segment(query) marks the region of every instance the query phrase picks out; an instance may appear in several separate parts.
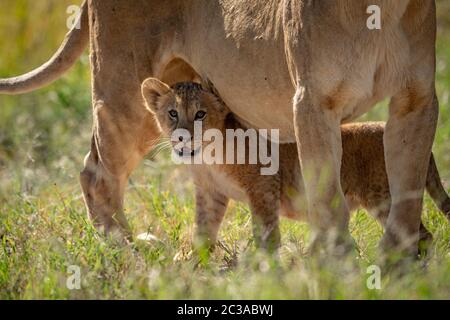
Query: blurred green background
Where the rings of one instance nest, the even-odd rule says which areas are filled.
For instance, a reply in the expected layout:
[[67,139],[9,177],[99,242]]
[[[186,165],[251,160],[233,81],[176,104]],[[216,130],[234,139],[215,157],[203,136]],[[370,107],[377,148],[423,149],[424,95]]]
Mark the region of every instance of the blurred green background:
[[[162,158],[157,163],[145,160],[132,177],[126,200],[127,215],[135,234],[147,231],[156,235],[163,241],[155,246],[117,248],[104,243],[85,220],[85,211],[78,182],[78,173],[82,167],[82,161],[90,146],[91,124],[89,61],[86,52],[72,70],[54,84],[33,93],[19,96],[0,96],[0,298],[242,298],[358,298],[450,298],[449,226],[428,198],[424,210],[425,223],[435,237],[434,259],[429,273],[420,271],[394,285],[382,280],[386,289],[382,292],[367,291],[364,278],[365,268],[355,273],[344,272],[343,276],[334,276],[308,267],[304,262],[308,232],[308,225],[283,221],[283,262],[289,266],[289,272],[273,275],[254,273],[254,263],[243,263],[236,272],[220,273],[218,268],[207,271],[196,269],[189,253],[193,219],[192,185],[179,183],[183,173]],[[66,32],[67,7],[82,1],[58,0],[0,0],[0,78],[20,75],[42,64],[57,50]],[[448,110],[450,103],[450,0],[438,0],[437,87],[440,104],[440,119],[433,149],[445,186],[450,186],[450,116]],[[233,265],[237,254],[243,255],[251,231],[247,206],[232,205],[222,231],[223,247],[217,249],[211,263],[216,266]],[[379,225],[362,210],[352,219],[351,230],[359,249],[359,263],[369,263],[373,260],[382,231]],[[65,286],[66,268],[69,263],[83,267],[84,282],[82,291],[69,291]],[[365,116],[362,120],[386,120],[386,103],[382,103]],[[268,270],[264,265],[259,270]]]
[[[89,62],[86,53],[70,72],[55,84],[31,94],[18,96],[0,96],[0,198],[6,196],[4,192],[14,184],[13,189],[26,190],[47,182],[52,173],[62,179],[66,177],[76,181],[77,171],[89,146],[88,140],[91,129]],[[66,32],[67,7],[75,2],[66,0],[39,1],[17,0],[0,0],[0,77],[12,76],[24,73],[40,65],[50,57],[59,46]]]

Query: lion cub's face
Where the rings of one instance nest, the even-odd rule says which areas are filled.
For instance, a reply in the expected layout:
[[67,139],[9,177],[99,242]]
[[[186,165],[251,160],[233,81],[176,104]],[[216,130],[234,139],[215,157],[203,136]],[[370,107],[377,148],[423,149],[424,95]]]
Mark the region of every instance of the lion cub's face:
[[[229,111],[216,95],[203,89],[200,84],[189,82],[175,84],[172,88],[155,78],[149,78],[142,83],[142,94],[145,100],[147,108],[155,115],[160,128],[164,135],[171,137],[173,147],[179,156],[191,157],[197,155],[200,150],[200,146],[204,147],[211,142],[203,142],[202,139],[204,131],[210,129],[217,129],[223,132],[225,124],[226,117]],[[196,135],[194,135],[194,124],[196,124],[197,130]],[[184,146],[180,148],[180,141]],[[198,130],[201,123],[201,131]]]

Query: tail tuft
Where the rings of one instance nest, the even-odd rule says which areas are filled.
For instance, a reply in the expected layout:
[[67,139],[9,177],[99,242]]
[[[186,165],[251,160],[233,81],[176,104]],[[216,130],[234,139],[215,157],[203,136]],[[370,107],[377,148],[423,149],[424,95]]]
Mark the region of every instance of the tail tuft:
[[442,211],[449,221],[450,219],[450,199],[447,195],[447,198],[441,205],[439,209]]
[[450,199],[445,189],[442,184],[440,177],[434,158],[433,153],[430,158],[429,166],[427,174],[426,185],[426,189],[429,194],[437,206],[444,214],[450,221]]

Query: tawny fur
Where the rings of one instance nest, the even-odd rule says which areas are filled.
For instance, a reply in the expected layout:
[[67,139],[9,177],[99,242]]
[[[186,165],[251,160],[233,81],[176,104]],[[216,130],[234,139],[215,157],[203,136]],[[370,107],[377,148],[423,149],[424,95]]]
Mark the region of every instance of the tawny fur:
[[[261,224],[262,233],[256,234],[257,242],[264,247],[269,245],[265,242],[272,241],[278,245],[279,238],[278,221],[279,214],[292,219],[307,220],[307,211],[304,184],[298,158],[296,144],[280,144],[280,169],[277,174],[269,176],[260,175],[261,164],[217,164],[189,165],[196,187],[197,237],[206,237],[209,243],[214,243],[229,199],[248,202],[251,208],[257,226]],[[343,151],[341,174],[341,184],[350,210],[364,208],[369,212],[385,227],[388,216],[391,200],[384,159],[383,136],[385,124],[380,122],[346,124],[341,127]],[[150,78],[143,83],[142,90],[144,98],[150,111],[154,113],[164,135],[170,138],[176,129],[187,129],[193,137],[193,131],[195,116],[198,111],[206,112],[206,117],[202,122],[202,130],[219,129],[225,138],[225,129],[246,129],[234,117],[231,112],[217,96],[197,84],[189,83],[178,83],[172,88],[156,79]],[[439,208],[448,216],[450,200],[443,187],[432,154],[427,176],[427,190]],[[431,240],[431,235],[421,223],[420,234],[421,240]],[[176,110],[179,114],[176,120],[169,116],[169,110]],[[249,151],[248,142],[245,151],[247,156]],[[223,144],[226,151],[227,141]],[[210,143],[204,142],[204,147]]]
[[[0,81],[0,92],[15,93],[30,91],[49,83],[65,72],[87,46],[86,37],[90,38],[94,119],[92,143],[80,179],[90,218],[108,231],[116,228],[129,233],[123,210],[123,199],[128,177],[141,160],[155,145],[159,132],[153,117],[145,110],[139,88],[143,80],[152,76],[168,82],[192,80],[199,76],[212,82],[230,109],[244,125],[254,128],[277,128],[283,142],[297,142],[303,172],[308,172],[304,179],[310,219],[318,244],[329,235],[337,234],[340,240],[348,238],[348,208],[340,181],[342,148],[340,126],[366,112],[382,99],[391,97],[390,114],[384,136],[386,170],[393,199],[382,247],[416,254],[423,194],[438,114],[438,104],[435,94],[435,58],[436,14],[434,0],[345,0],[323,1],[299,0],[174,0],[170,1],[150,0],[119,1],[113,0],[87,0],[83,6],[80,30],[72,29],[61,48],[46,65],[24,76]],[[378,5],[381,15],[381,30],[371,30],[367,26],[369,5]],[[321,179],[323,168],[327,168],[328,179]]]

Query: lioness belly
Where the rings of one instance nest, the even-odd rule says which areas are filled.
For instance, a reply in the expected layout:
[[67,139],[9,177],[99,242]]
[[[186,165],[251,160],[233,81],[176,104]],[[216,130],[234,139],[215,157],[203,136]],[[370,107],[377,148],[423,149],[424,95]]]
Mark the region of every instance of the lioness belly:
[[[283,37],[277,34],[282,32],[279,25],[269,23],[265,28],[266,32],[251,24],[235,24],[235,8],[238,12],[237,6],[246,11],[251,4],[246,2],[239,2],[199,1],[193,10],[193,22],[188,25],[189,29],[187,43],[196,49],[186,51],[186,59],[203,78],[211,81],[228,107],[244,124],[253,128],[280,129],[280,138],[282,142],[294,142],[295,138],[293,122],[293,114],[292,99],[295,93],[295,87],[290,78],[286,56]],[[276,6],[266,10],[256,10],[267,12],[267,21],[276,14],[271,9],[276,11],[276,7],[283,3],[273,2]],[[258,2],[258,6],[270,6],[269,2]],[[196,28],[200,25],[208,25],[208,28]],[[208,10],[208,15],[203,15],[204,10]],[[257,13],[249,10],[250,15]]]

